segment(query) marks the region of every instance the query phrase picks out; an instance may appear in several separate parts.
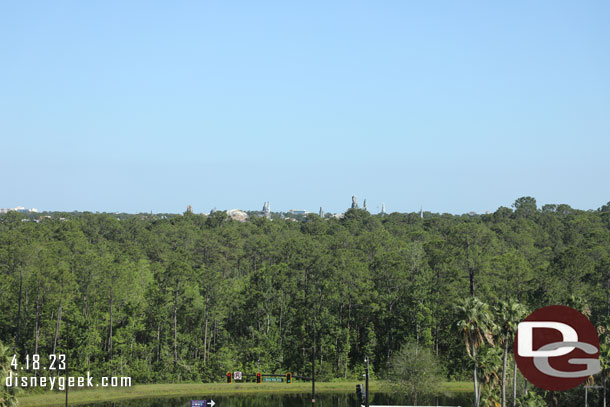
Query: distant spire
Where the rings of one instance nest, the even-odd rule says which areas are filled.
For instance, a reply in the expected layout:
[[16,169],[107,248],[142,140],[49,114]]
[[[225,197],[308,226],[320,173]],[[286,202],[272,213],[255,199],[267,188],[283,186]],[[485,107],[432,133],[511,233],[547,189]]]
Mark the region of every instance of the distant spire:
[[267,219],[271,219],[270,205],[268,201],[265,201],[263,207],[263,211],[262,209],[263,214]]
[[321,206],[319,212],[319,217],[322,218],[324,218],[325,214],[323,209]]
[[359,207],[356,195],[353,195],[352,198],[352,203],[351,208],[354,209],[359,209]]
[[363,204],[363,209],[366,211],[368,211],[368,208],[367,201],[368,200],[364,199]]
[[420,218],[422,219],[424,218],[423,213],[423,208],[424,207],[420,206]]
[[381,210],[381,214],[386,214],[386,210],[385,203],[382,202]]
[[190,214],[192,214],[193,213],[191,205],[188,205],[187,208],[186,212]]

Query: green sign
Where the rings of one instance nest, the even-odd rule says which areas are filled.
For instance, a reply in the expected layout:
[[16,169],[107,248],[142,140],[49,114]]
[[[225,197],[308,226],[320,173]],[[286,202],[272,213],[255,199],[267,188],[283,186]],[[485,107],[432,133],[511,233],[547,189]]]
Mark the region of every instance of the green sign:
[[263,382],[283,382],[283,378],[269,377],[263,377]]

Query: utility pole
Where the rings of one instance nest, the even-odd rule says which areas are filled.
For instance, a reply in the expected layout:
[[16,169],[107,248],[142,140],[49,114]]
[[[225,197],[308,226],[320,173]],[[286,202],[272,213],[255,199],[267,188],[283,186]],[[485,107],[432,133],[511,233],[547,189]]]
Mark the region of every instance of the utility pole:
[[585,407],[588,407],[588,388],[585,384],[584,388],[585,386],[585,400],[584,398]]
[[68,407],[68,387],[69,389],[68,382],[68,378],[67,359],[67,354],[66,356],[66,361],[65,380],[65,402],[65,406]]
[[316,332],[315,323],[314,321],[313,330],[313,339],[312,360],[312,407],[315,407],[315,370],[316,348]]
[[69,387],[68,382],[68,352],[69,350],[67,344],[68,346],[68,334],[69,322],[67,318],[66,319],[66,336],[65,340],[66,344],[65,357],[65,407],[68,407],[68,391]]
[[366,369],[365,367],[365,407],[369,407],[369,359],[367,355],[365,358]]

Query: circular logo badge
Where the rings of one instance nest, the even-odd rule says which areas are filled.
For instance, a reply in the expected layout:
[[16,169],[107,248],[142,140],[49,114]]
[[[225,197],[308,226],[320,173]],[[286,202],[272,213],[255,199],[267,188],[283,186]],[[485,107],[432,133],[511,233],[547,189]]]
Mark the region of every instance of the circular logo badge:
[[581,384],[590,376],[600,371],[599,354],[599,341],[595,328],[585,315],[569,307],[556,305],[541,308],[535,311],[519,324],[514,341],[514,353],[518,368],[525,377],[534,385],[545,390],[560,391],[571,389]]

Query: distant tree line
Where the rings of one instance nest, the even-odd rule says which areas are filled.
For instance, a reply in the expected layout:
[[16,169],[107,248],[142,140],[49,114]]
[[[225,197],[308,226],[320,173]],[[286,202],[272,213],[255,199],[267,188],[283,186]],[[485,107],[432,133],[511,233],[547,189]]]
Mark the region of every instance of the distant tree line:
[[[405,344],[423,348],[438,360],[445,378],[484,381],[478,395],[482,401],[505,394],[512,405],[511,333],[516,319],[525,311],[551,304],[568,304],[587,311],[596,326],[610,319],[610,203],[597,210],[579,211],[565,205],[546,205],[539,209],[534,198],[517,198],[512,208],[503,207],[487,215],[407,214],[372,215],[362,209],[349,209],[342,219],[324,219],[308,214],[302,222],[252,217],[247,223],[235,222],[219,211],[206,216],[189,213],[163,216],[77,213],[57,214],[37,222],[24,222],[22,214],[11,212],[0,217],[0,341],[19,355],[68,353],[71,371],[132,376],[135,383],[181,381],[220,381],[226,371],[255,372],[260,364],[262,372],[309,372],[313,345],[316,349],[317,374],[321,379],[354,378],[362,373],[364,356],[370,356],[373,372],[380,376],[391,367],[392,355]],[[496,351],[500,384],[494,386],[480,356]],[[495,341],[474,340],[489,326]]]

